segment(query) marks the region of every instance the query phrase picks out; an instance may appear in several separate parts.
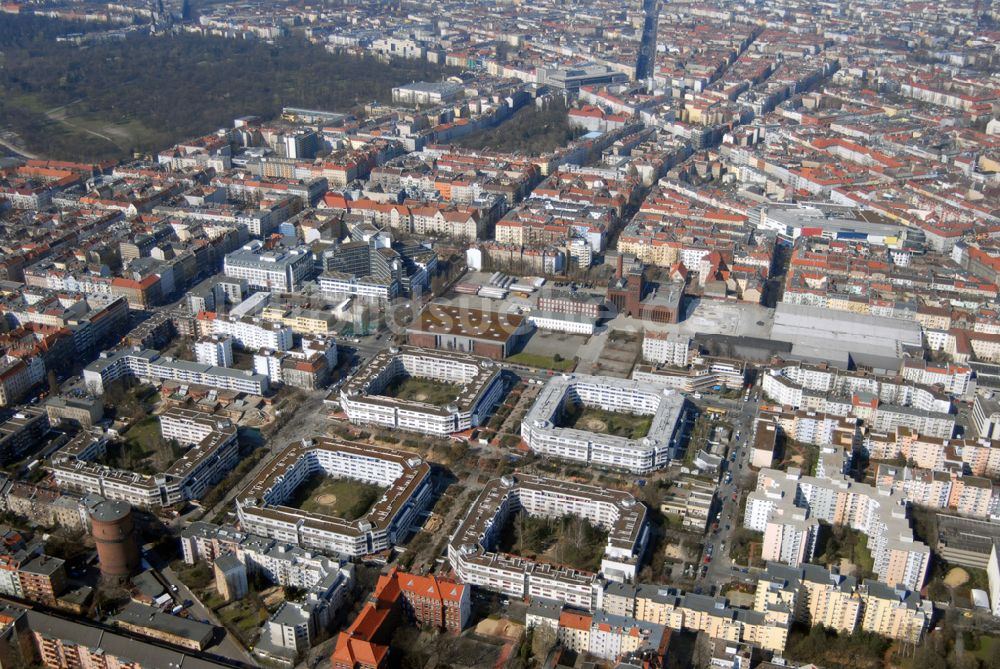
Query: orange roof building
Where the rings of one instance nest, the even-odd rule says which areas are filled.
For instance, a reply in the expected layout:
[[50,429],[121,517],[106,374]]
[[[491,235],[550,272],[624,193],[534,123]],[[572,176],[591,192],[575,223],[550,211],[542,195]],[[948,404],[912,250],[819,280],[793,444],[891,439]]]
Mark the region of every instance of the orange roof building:
[[387,665],[389,650],[388,643],[402,612],[422,625],[429,625],[459,633],[467,623],[471,610],[470,588],[465,585],[436,577],[432,575],[422,576],[402,572],[393,567],[387,574],[380,576],[372,596],[348,629],[338,635],[331,659],[331,669],[383,669]]

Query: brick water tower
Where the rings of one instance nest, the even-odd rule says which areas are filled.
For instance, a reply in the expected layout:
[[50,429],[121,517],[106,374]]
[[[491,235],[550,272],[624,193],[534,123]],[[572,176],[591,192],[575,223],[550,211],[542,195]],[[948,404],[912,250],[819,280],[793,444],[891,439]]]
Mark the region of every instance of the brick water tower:
[[132,514],[131,506],[125,501],[102,501],[90,509],[90,516],[93,537],[96,543],[100,570],[104,579],[120,582],[126,580],[138,570],[140,563],[140,556]]

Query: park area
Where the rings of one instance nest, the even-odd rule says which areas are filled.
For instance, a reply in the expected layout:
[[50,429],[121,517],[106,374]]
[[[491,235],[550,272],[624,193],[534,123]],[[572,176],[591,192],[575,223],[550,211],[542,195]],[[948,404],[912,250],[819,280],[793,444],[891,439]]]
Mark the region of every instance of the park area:
[[632,441],[647,436],[652,423],[653,416],[611,412],[577,403],[568,402],[564,407],[560,427],[582,430],[593,433],[606,434],[623,437]]
[[330,477],[323,474],[314,474],[299,486],[286,505],[311,513],[317,513],[353,521],[365,515],[374,504],[384,493],[386,489],[380,486],[355,479]]
[[183,455],[184,449],[174,440],[164,440],[161,435],[159,420],[157,416],[150,416],[135,423],[124,433],[122,441],[108,443],[106,455],[96,460],[101,464],[112,467],[149,475],[165,471]]
[[585,519],[568,515],[557,518],[534,516],[522,512],[505,525],[498,546],[500,552],[512,553],[530,559],[592,572],[599,571],[609,535],[604,530],[591,524]]
[[406,401],[412,401],[426,403],[438,406],[445,406],[454,401],[461,390],[461,385],[448,383],[431,379],[411,376],[403,376],[395,378],[388,384],[382,395]]

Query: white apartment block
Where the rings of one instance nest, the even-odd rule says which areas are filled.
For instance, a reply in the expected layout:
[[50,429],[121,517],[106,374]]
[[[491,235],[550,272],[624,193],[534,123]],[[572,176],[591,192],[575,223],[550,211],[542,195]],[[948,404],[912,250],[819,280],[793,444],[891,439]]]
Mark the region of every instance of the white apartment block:
[[922,360],[906,359],[900,372],[903,378],[923,385],[932,386],[938,385],[942,387],[944,392],[957,397],[966,397],[972,389],[972,369],[968,366],[950,363],[938,366]]
[[648,362],[676,367],[688,367],[690,354],[690,338],[679,334],[650,331],[646,331],[643,338],[642,351],[643,358]]
[[213,366],[197,362],[175,360],[169,357],[162,357],[154,350],[131,347],[103,352],[100,358],[91,363],[84,369],[83,378],[89,390],[99,395],[104,394],[105,384],[121,378],[132,376],[146,382],[163,381],[173,381],[183,384],[192,384],[258,395],[265,395],[269,389],[267,377],[247,371]]
[[195,357],[197,362],[210,366],[230,368],[233,364],[232,338],[227,336],[212,336],[199,339],[195,344]]
[[929,387],[888,377],[868,376],[860,373],[813,367],[803,364],[789,366],[771,371],[762,378],[762,390],[767,397],[784,406],[788,406],[840,416],[854,416],[864,420],[872,429],[884,431],[905,427],[930,436],[950,439],[954,431],[955,417],[951,398]]
[[220,337],[230,337],[234,344],[244,349],[251,350],[268,349],[276,351],[284,351],[292,348],[294,341],[293,330],[289,327],[272,322],[247,317],[241,318],[233,318],[219,317],[211,321],[213,334]]
[[[431,495],[430,466],[415,455],[398,453],[389,449],[359,444],[341,444],[325,437],[291,444],[239,493],[236,502],[241,527],[250,532],[306,548],[358,557],[388,549],[407,533],[411,524],[429,500]],[[320,513],[311,513],[284,506],[297,487],[314,475],[354,479],[387,487],[387,491],[363,517],[351,521]]]
[[[522,421],[521,436],[532,451],[550,457],[642,473],[647,473],[666,466],[679,448],[679,426],[685,406],[684,397],[674,390],[648,383],[611,377],[565,374],[549,380]],[[652,416],[652,422],[647,435],[639,439],[629,439],[611,434],[600,434],[560,426],[567,402],[617,413]]]
[[[588,610],[593,610],[597,591],[601,586],[601,574],[610,581],[625,582],[634,580],[648,537],[646,507],[626,492],[520,474],[496,479],[489,482],[449,540],[448,559],[456,574],[466,583],[511,596],[550,599]],[[495,544],[504,526],[520,509],[532,516],[559,517],[568,514],[581,517],[610,532],[600,575],[536,562],[521,557],[494,552]]]
[[255,241],[232,253],[226,255],[224,261],[224,272],[226,276],[246,280],[249,286],[261,290],[284,292],[293,292],[299,289],[303,281],[309,277],[313,270],[313,257],[306,247],[278,252],[266,251],[261,243]]
[[109,467],[92,461],[106,453],[107,441],[82,432],[52,456],[52,469],[60,489],[100,495],[110,500],[123,500],[142,508],[165,507],[187,500],[200,498],[239,462],[236,426],[227,419],[193,409],[173,407],[159,417],[163,439],[174,439],[187,448],[179,459],[161,473],[150,475]]
[[[405,346],[380,352],[342,387],[340,394],[341,406],[353,424],[374,425],[427,434],[444,435],[474,428],[485,422],[493,408],[502,398],[504,386],[500,371],[495,362],[487,358],[469,354]],[[456,385],[455,399],[444,406],[437,406],[428,402],[403,400],[383,394],[390,385],[408,377]]]

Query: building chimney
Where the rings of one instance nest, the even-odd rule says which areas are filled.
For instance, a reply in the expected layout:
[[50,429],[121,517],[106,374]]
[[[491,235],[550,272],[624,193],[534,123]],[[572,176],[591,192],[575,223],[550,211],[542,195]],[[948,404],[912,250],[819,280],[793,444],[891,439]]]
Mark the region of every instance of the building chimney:
[[616,262],[616,273],[615,277],[618,281],[623,277],[623,255],[619,252]]

